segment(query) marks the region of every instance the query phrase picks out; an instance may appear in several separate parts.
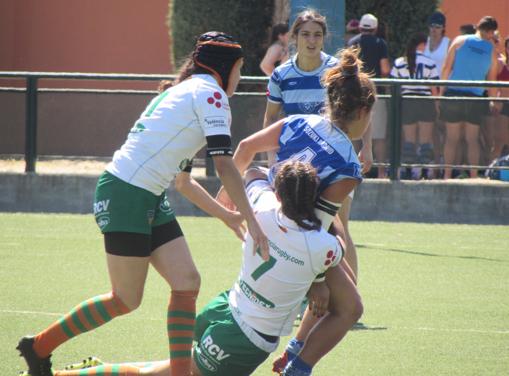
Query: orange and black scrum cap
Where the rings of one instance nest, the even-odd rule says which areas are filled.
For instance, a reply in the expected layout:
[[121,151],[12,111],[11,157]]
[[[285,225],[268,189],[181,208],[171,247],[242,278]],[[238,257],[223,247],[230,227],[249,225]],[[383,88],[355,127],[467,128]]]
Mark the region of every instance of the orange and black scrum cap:
[[198,38],[193,56],[195,64],[211,72],[218,80],[221,87],[226,91],[231,71],[234,65],[239,59],[243,57],[243,51],[241,45],[237,42],[229,35],[221,32],[212,31],[203,34]]

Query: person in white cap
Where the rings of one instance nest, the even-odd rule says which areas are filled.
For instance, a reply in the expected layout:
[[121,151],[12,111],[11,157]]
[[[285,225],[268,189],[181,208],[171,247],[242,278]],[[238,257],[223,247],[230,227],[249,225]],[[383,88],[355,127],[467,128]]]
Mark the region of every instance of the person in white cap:
[[[364,71],[373,74],[373,77],[378,78],[388,77],[390,70],[387,45],[384,39],[377,36],[378,22],[377,18],[371,14],[364,14],[361,18],[359,24],[360,34],[354,37],[348,42],[348,46],[352,46],[357,45],[360,49],[360,57],[364,64]],[[386,150],[386,146],[385,142],[387,122],[387,106],[384,100],[378,100],[375,105],[373,112],[372,123],[372,130],[373,148],[375,160],[379,162],[385,162]],[[385,168],[379,166],[378,171],[378,178],[385,177]],[[377,92],[383,94],[383,88],[378,87]]]

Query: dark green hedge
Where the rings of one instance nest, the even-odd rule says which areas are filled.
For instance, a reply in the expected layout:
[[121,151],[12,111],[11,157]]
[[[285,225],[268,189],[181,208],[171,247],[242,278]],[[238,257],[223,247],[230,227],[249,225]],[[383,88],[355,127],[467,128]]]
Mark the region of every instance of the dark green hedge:
[[361,16],[366,13],[372,13],[378,18],[380,26],[385,34],[385,38],[388,44],[391,59],[401,56],[404,52],[407,42],[412,35],[417,32],[423,32],[427,33],[427,17],[436,10],[440,0],[346,0],[346,20],[354,18],[360,19]]
[[215,1],[193,0],[170,0],[170,30],[173,43],[173,55],[176,68],[180,67],[180,65],[193,49],[196,37],[205,32],[214,30],[228,33],[241,43],[245,52],[245,62],[242,75],[262,75],[259,64],[265,52],[269,30],[271,26],[272,15],[274,7],[274,0],[227,0]]

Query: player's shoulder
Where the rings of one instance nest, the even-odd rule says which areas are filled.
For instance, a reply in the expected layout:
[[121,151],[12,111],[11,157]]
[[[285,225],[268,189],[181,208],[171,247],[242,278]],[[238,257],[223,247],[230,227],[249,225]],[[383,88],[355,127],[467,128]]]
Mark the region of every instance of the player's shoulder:
[[[338,258],[342,258],[341,249],[342,249],[336,237],[332,235],[322,228],[318,229],[320,230],[309,231],[307,237],[308,235],[308,242],[314,246],[310,249],[311,255],[315,260],[321,260],[327,266]],[[329,264],[326,260],[330,260]]]
[[401,69],[406,67],[407,66],[407,62],[406,57],[402,56],[400,57],[398,57],[394,62],[394,67],[397,69]]
[[274,69],[273,74],[272,72],[271,80],[278,82],[286,78],[290,75],[295,74],[294,63],[294,58],[291,58],[286,61]]
[[197,75],[193,75],[189,80],[189,89],[193,91],[196,96],[209,96],[211,95],[218,100],[226,97],[226,93],[224,91],[219,85],[215,79],[211,75],[205,74],[201,74]]
[[322,52],[322,59],[324,63],[325,68],[327,69],[332,67],[338,64],[339,62],[339,60],[335,57],[331,55],[326,54]]

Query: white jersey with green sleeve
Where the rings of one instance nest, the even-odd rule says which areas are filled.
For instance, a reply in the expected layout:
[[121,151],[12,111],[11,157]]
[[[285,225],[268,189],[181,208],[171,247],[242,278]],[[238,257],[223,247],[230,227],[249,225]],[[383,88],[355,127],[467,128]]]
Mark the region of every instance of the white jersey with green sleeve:
[[323,229],[310,231],[301,228],[293,221],[283,215],[280,209],[280,205],[269,183],[265,180],[255,180],[246,187],[248,196],[260,226],[268,238],[270,251],[270,260],[264,261],[259,254],[253,255],[253,240],[248,233],[243,246],[243,261],[239,277],[229,294],[230,307],[237,320],[262,333],[274,336],[287,335],[291,333],[294,321],[300,310],[300,305],[312,283],[330,267],[338,265],[343,255],[343,250],[338,240]]
[[125,143],[114,154],[113,159],[106,168],[110,173],[131,184],[145,189],[157,195],[161,194],[169,185],[174,178],[206,143],[206,136],[226,135],[230,137],[231,114],[227,95],[212,76],[205,74],[195,75],[175,86],[168,89],[153,99],[132,128]]

